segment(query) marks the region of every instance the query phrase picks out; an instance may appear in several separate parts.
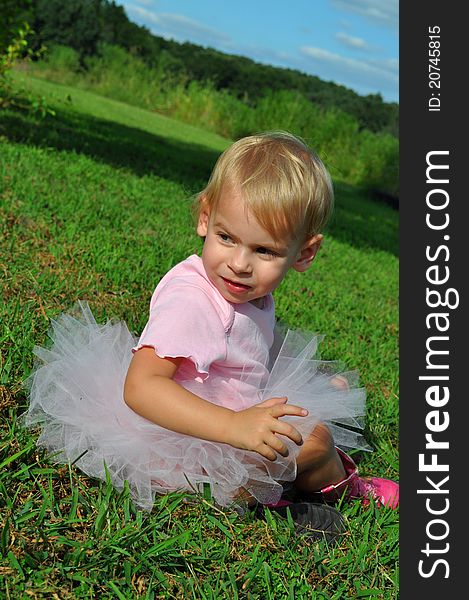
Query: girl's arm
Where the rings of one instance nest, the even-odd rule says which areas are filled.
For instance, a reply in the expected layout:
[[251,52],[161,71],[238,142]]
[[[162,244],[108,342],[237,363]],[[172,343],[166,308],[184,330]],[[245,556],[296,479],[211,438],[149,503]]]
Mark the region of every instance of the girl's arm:
[[167,429],[206,440],[227,443],[235,447],[247,450],[252,450],[271,460],[275,460],[277,453],[287,456],[288,450],[277,434],[285,435],[298,444],[302,443],[301,434],[291,425],[278,419],[286,415],[305,416],[308,412],[299,407],[286,404],[287,398],[275,398],[241,411],[234,411],[211,403],[188,391],[172,379],[183,358],[159,358],[153,348],[143,347],[135,353],[130,364],[124,387],[124,400],[132,410],[151,421]]

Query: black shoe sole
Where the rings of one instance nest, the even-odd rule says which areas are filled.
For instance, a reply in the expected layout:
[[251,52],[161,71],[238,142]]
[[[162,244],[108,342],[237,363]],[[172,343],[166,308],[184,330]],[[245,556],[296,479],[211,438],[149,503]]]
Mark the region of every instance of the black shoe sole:
[[324,504],[305,502],[299,502],[283,507],[269,509],[286,519],[289,510],[296,529],[297,534],[303,536],[312,541],[325,541],[329,544],[333,544],[338,542],[340,538],[347,530],[345,519],[339,511],[331,506]]

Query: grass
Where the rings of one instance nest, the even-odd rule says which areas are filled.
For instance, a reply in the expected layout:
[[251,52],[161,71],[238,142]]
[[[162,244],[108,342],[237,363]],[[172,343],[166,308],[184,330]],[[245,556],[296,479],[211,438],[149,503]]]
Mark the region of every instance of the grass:
[[[145,324],[151,292],[161,276],[174,264],[201,248],[190,217],[191,196],[202,187],[219,152],[230,142],[226,139],[146,111],[78,90],[31,79],[26,84],[46,97],[57,116],[42,120],[11,110],[0,114],[0,269],[2,275],[0,395],[1,410],[0,481],[1,532],[0,595],[6,598],[119,598],[204,598],[289,599],[396,598],[398,594],[398,512],[352,503],[341,507],[349,529],[334,549],[323,543],[309,545],[294,535],[290,524],[272,514],[265,521],[214,508],[208,498],[187,502],[187,493],[159,497],[150,515],[136,510],[126,490],[119,494],[109,484],[86,477],[73,466],[54,466],[35,446],[36,433],[23,430],[17,420],[28,402],[22,385],[33,364],[32,346],[45,343],[50,319],[72,306],[77,299],[87,299],[98,319],[123,319],[137,333]],[[336,181],[337,209],[314,267],[305,274],[291,273],[275,293],[279,317],[293,326],[324,332],[323,358],[341,358],[353,369],[358,369],[368,392],[366,435],[375,451],[359,458],[362,473],[398,478],[398,381],[397,344],[398,214],[389,207],[375,202],[346,182]]]
[[286,129],[306,139],[327,161],[329,169],[335,178],[347,178],[349,182],[390,195],[394,200],[398,195],[398,139],[384,132],[374,133],[361,127],[358,121],[350,115],[333,107],[324,109],[294,90],[280,90],[263,94],[254,103],[247,98],[237,98],[225,90],[217,90],[211,82],[186,81],[182,76],[171,75],[163,65],[151,69],[140,59],[121,48],[105,44],[100,47],[99,55],[85,58],[85,68],[80,67],[78,54],[70,48],[62,46],[51,46],[41,60],[20,65],[36,77],[86,90],[167,116],[216,133],[228,138],[237,139],[251,132],[278,129]]

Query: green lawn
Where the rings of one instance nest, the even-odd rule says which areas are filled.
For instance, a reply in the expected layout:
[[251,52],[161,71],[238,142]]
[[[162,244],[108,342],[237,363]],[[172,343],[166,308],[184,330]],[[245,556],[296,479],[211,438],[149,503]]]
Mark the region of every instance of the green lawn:
[[[0,394],[1,410],[0,490],[1,532],[0,595],[6,598],[168,598],[337,599],[348,598],[398,598],[398,511],[362,507],[357,503],[341,506],[350,529],[335,549],[321,543],[309,545],[295,536],[289,523],[275,516],[265,522],[248,515],[240,519],[234,512],[221,513],[206,500],[192,504],[176,493],[158,499],[150,515],[136,511],[125,491],[119,495],[110,486],[86,477],[73,467],[54,467],[35,448],[35,435],[20,428],[16,420],[26,407],[26,397],[21,385],[33,365],[32,346],[45,342],[50,318],[71,307],[77,299],[87,299],[98,319],[123,319],[138,334],[145,324],[150,296],[160,277],[174,264],[202,248],[190,216],[191,196],[204,185],[217,156],[230,141],[168,118],[82,91],[31,79],[24,84],[45,97],[57,115],[43,120],[14,111],[0,112],[0,272],[2,277]],[[340,358],[359,372],[368,392],[366,436],[375,451],[359,458],[362,473],[398,478],[398,214],[388,206],[374,202],[345,182],[335,181],[337,209],[313,268],[305,274],[291,273],[275,294],[279,317],[291,326],[324,332],[323,358]]]

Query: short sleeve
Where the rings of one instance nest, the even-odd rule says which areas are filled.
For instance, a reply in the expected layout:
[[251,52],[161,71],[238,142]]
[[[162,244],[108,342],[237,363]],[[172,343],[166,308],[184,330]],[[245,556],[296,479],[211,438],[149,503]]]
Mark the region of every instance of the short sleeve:
[[133,352],[143,347],[153,347],[157,355],[162,358],[168,357],[173,358],[182,357],[192,361],[197,371],[206,379],[211,364],[225,359],[227,351],[225,329],[216,306],[205,290],[198,286],[187,282],[182,283],[172,280],[151,300],[150,317]]

